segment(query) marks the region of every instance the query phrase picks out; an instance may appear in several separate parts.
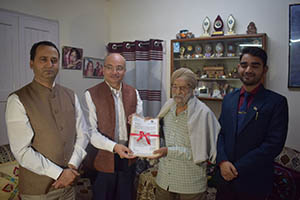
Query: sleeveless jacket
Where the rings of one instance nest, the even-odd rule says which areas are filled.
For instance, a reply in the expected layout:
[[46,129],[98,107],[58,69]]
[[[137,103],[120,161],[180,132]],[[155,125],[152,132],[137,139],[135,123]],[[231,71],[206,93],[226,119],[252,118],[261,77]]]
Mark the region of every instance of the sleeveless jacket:
[[[35,81],[34,81],[15,92],[18,96],[25,109],[28,118],[34,133],[31,146],[36,151],[57,165],[63,168],[67,167],[68,162],[70,159],[73,151],[76,138],[75,100],[74,94],[72,91],[57,84],[51,89],[47,88]],[[39,175],[20,166],[19,181],[19,189],[21,194],[36,195],[44,194],[54,189],[51,185],[53,184],[54,180],[47,176]]]
[[[105,81],[87,90],[89,91],[93,102],[96,108],[96,112],[98,123],[98,130],[104,135],[110,139],[114,141],[115,127],[115,107],[114,100],[112,92],[110,88]],[[104,150],[98,150],[98,151],[93,164],[96,170],[107,173],[114,173],[114,153]],[[122,99],[125,113],[126,121],[128,118],[128,116],[136,112],[137,98],[135,89],[127,84],[123,83],[122,86]],[[128,139],[130,131],[129,125],[127,122],[127,127]],[[130,165],[134,160],[129,160]]]

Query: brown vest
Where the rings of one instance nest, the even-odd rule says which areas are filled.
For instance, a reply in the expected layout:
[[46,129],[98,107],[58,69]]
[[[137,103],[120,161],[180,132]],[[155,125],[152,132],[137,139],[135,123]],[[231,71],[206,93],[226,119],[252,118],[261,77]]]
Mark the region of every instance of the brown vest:
[[[26,111],[26,113],[34,133],[31,145],[33,149],[59,166],[63,168],[67,167],[68,161],[70,160],[73,150],[76,138],[75,100],[74,95],[72,91],[57,84],[51,89],[45,87],[35,81],[15,92],[18,96]],[[19,183],[20,194],[37,195],[44,194],[54,189],[51,185],[52,185],[54,181],[51,177],[36,174],[20,166]]]
[[[98,128],[101,133],[110,139],[114,141],[115,127],[115,107],[113,95],[109,86],[105,83],[107,82],[103,82],[89,89],[93,103],[95,104],[98,123]],[[136,112],[137,98],[135,89],[128,85],[123,82],[122,89],[122,97],[126,120],[128,119],[128,116]],[[94,166],[96,170],[108,173],[114,173],[114,154],[108,151],[102,150],[99,149],[94,161]],[[128,139],[130,131],[129,124],[127,124]],[[131,164],[134,160],[130,160],[129,163]]]

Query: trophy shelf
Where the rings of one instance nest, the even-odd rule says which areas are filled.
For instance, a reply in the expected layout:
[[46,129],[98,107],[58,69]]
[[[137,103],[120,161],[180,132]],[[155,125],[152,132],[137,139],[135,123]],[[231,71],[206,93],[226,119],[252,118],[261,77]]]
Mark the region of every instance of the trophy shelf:
[[242,49],[246,47],[253,46],[261,47],[266,51],[267,45],[266,46],[267,36],[264,32],[257,34],[242,34],[219,36],[201,37],[197,38],[177,39],[171,40],[171,73],[177,69],[184,67],[191,69],[198,77],[198,86],[195,90],[195,94],[199,99],[207,101],[211,100],[214,101],[221,101],[226,94],[241,86],[242,84],[239,79],[239,76],[237,72],[237,67]]
[[237,56],[230,56],[232,57],[226,56],[227,57],[223,56],[225,57],[210,57],[194,58],[174,58],[174,61],[186,61],[201,60],[235,60],[240,58]]

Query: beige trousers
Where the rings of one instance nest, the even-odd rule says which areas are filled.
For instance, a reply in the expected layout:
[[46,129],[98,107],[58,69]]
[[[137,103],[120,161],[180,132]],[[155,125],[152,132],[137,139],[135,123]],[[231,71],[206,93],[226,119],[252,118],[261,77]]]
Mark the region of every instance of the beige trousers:
[[39,195],[22,195],[21,193],[21,199],[24,200],[75,200],[75,188],[70,186],[67,186],[69,187],[59,189],[52,191],[48,192],[47,194]]

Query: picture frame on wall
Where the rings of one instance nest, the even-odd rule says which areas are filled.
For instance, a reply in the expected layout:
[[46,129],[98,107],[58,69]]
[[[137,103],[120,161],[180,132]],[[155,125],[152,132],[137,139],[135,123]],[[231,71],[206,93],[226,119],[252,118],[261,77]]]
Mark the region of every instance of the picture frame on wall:
[[300,56],[299,58],[300,52],[300,4],[292,4],[290,5],[289,6],[289,61],[288,82],[288,87],[291,88],[300,88]]
[[81,70],[82,66],[83,50],[84,49],[74,47],[64,46],[63,45],[62,52],[62,68],[64,69]]
[[93,78],[102,79],[104,78],[103,71],[104,63],[104,59],[88,57],[84,57],[83,73],[83,77],[86,78]]

